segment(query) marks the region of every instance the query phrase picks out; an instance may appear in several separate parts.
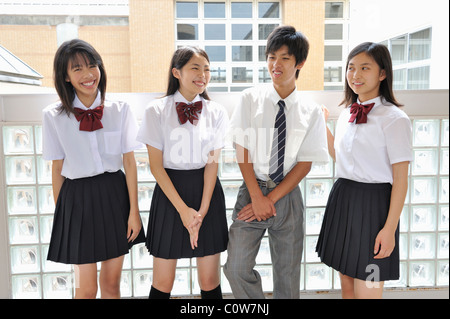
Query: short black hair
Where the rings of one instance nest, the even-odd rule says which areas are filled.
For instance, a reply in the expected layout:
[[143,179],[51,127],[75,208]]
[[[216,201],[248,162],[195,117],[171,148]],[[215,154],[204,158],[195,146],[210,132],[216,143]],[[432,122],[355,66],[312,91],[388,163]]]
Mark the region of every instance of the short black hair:
[[[294,56],[296,60],[296,65],[304,62],[307,58],[309,50],[309,42],[305,35],[299,31],[298,31],[292,26],[279,26],[272,31],[268,37],[265,55],[267,60],[269,54],[273,53],[280,49],[285,44],[288,48],[288,53]],[[296,78],[298,78],[299,72],[301,70],[297,70],[296,74]]]

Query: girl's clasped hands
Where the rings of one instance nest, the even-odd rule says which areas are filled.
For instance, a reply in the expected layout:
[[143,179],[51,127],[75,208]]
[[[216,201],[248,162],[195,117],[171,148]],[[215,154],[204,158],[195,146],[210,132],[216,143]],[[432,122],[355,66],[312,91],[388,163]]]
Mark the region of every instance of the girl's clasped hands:
[[184,227],[188,230],[190,237],[191,248],[194,249],[199,246],[198,245],[198,237],[199,231],[203,221],[203,214],[202,214],[198,211],[192,208],[188,208],[185,213],[182,214],[182,220]]

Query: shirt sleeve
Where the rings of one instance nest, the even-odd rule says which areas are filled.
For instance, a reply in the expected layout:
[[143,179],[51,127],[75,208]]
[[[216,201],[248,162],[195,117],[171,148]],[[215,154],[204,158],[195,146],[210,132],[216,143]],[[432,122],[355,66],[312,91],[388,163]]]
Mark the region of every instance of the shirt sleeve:
[[229,132],[233,145],[237,144],[249,150],[250,131],[251,125],[251,118],[250,114],[251,110],[251,106],[248,98],[244,91],[240,98],[239,102],[235,108],[230,119]]
[[50,110],[45,110],[44,108],[43,112],[42,131],[42,146],[43,158],[46,160],[60,160],[65,158],[65,153],[63,148],[58,137],[58,136],[54,122],[54,118],[52,115]]
[[412,161],[413,157],[412,152],[412,127],[410,119],[406,117],[400,117],[384,128],[385,139],[389,160],[391,164],[407,161]]
[[146,108],[143,117],[139,131],[138,130],[137,140],[143,143],[156,148],[160,150],[163,150],[164,141],[162,133],[161,118],[160,114],[157,110],[155,105],[151,104]]
[[214,128],[214,135],[215,133],[214,141],[212,147],[210,151],[218,149],[221,149],[225,147],[225,142],[226,136],[229,126],[229,121],[228,116],[225,109],[221,106],[219,106],[217,115],[216,124]]
[[128,104],[124,104],[123,113],[124,111],[122,122],[123,120],[122,127],[123,125],[122,132],[122,153],[124,154],[135,150],[142,147],[142,144],[136,140],[138,131],[138,125],[136,120]]
[[310,118],[308,129],[306,133],[298,153],[297,158],[297,162],[316,162],[327,163],[329,160],[327,143],[326,130],[326,125],[324,117],[321,108],[317,106],[313,108]]

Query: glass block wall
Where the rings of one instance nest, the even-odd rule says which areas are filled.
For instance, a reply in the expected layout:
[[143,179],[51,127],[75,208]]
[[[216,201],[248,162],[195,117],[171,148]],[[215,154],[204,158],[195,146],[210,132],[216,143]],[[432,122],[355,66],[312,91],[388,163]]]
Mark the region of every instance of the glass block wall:
[[[51,183],[51,162],[42,160],[41,127],[39,123],[17,125],[4,124],[0,132],[2,141],[5,172],[7,223],[8,227],[12,298],[72,298],[74,294],[74,279],[72,266],[49,262],[46,258],[52,224],[54,204]],[[401,219],[400,249],[401,253],[401,278],[397,281],[387,282],[385,287],[430,287],[449,286],[449,118],[412,118],[413,131],[414,162],[410,165],[409,190]],[[315,252],[315,247],[328,195],[334,181],[334,166],[332,162],[322,166],[315,166],[301,185],[305,206],[305,244],[302,262],[301,290],[324,290],[339,289],[339,278],[336,272],[320,263]],[[140,244],[134,247],[125,259],[121,285],[121,297],[147,297],[152,279],[152,260],[144,245]],[[231,224],[231,213],[242,178],[232,148],[222,150],[219,172],[226,198],[228,223]],[[135,153],[138,170],[139,192],[139,206],[145,228],[148,220],[148,212],[155,182],[150,172],[146,150],[142,149]],[[183,259],[178,262],[175,284],[172,292],[172,296],[199,295],[195,260]],[[272,289],[272,273],[268,239],[266,236],[262,241],[256,267],[262,276],[264,290],[270,293]],[[232,293],[227,281],[222,272],[222,288],[224,293]],[[335,122],[331,120],[328,124],[333,132]],[[222,266],[226,259],[226,251],[222,256]]]

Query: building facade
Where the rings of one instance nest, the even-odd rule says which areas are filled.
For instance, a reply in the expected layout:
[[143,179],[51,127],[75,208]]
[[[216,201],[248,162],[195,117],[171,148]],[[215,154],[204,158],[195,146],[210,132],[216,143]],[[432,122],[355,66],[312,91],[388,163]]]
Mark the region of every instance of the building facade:
[[[52,86],[52,61],[61,38],[77,37],[91,43],[103,57],[109,79],[108,90],[112,92],[163,92],[166,87],[168,66],[173,52],[177,45],[186,44],[198,45],[204,48],[210,42],[210,54],[214,54],[214,48],[218,42],[225,47],[223,59],[214,63],[223,68],[236,65],[237,80],[225,79],[228,91],[237,90],[258,81],[259,68],[263,68],[265,64],[264,58],[261,60],[259,47],[263,47],[267,36],[274,27],[281,24],[293,25],[308,37],[311,47],[310,54],[297,86],[303,90],[323,90],[324,35],[325,1],[311,0],[257,1],[238,2],[244,6],[236,7],[236,2],[230,0],[220,1],[203,1],[138,0],[120,1],[108,1],[110,5],[101,7],[90,5],[85,1],[70,1],[71,5],[52,9],[52,0],[44,9],[31,1],[19,1],[21,5],[12,6],[10,1],[0,2],[0,40],[1,44],[43,75],[42,86]],[[183,26],[187,27],[196,23],[198,31],[209,32],[215,25],[218,32],[210,32],[206,36],[198,33],[197,38],[185,40],[181,34]],[[255,66],[243,73],[250,73],[251,79],[239,80],[240,65],[246,65],[254,62]],[[185,18],[176,8],[191,7],[196,11],[192,17]],[[250,52],[250,56],[236,56],[236,47]],[[251,39],[245,38],[245,31],[250,31]],[[261,75],[261,81],[267,81],[268,75]],[[213,83],[211,87],[218,86],[223,90],[223,86]]]

